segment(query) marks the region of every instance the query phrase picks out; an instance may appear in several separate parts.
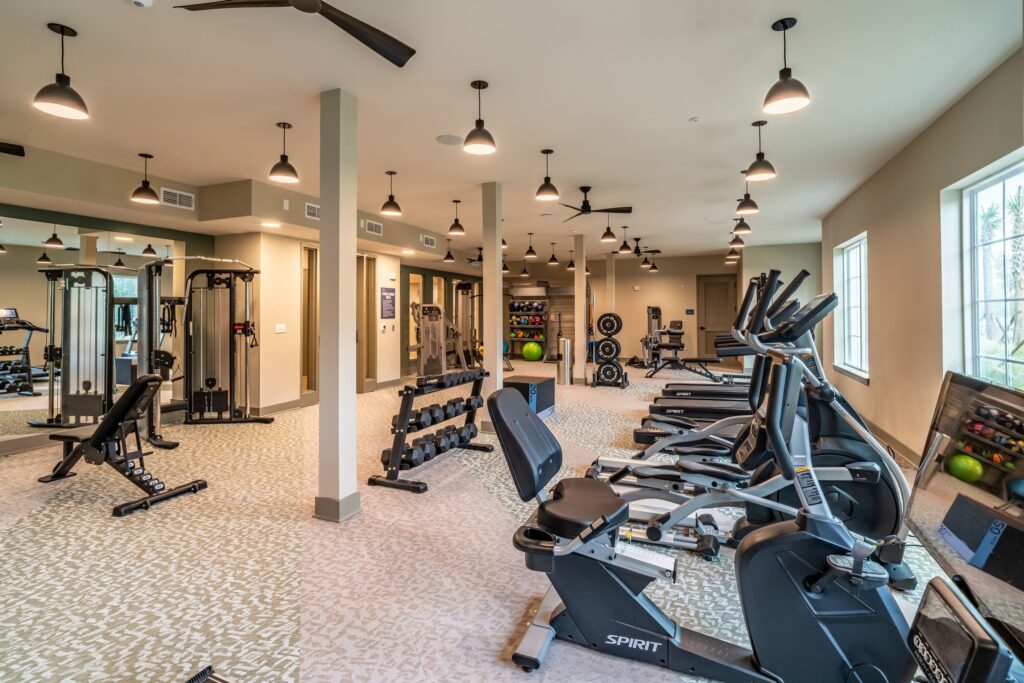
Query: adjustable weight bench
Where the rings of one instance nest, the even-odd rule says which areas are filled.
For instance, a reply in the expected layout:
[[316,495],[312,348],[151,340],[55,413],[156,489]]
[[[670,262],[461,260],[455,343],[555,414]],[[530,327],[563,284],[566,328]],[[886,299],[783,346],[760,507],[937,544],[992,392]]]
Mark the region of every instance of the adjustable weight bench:
[[[148,495],[142,498],[115,506],[112,515],[120,517],[140,509],[147,509],[156,503],[187,493],[194,493],[207,488],[206,480],[198,480],[170,489],[145,469],[144,457],[152,452],[143,452],[139,420],[144,418],[153,400],[157,400],[162,379],[155,375],[141,375],[129,386],[98,424],[51,434],[49,439],[63,443],[63,456],[49,475],[40,478],[39,482],[50,482],[74,476],[72,469],[83,456],[86,462],[97,465],[106,463]],[[134,435],[134,445],[128,440]]]
[[662,370],[668,368],[688,371],[716,382],[722,382],[721,377],[709,370],[708,365],[721,363],[721,358],[700,358],[694,357],[686,358],[680,357],[679,353],[685,350],[685,344],[682,340],[683,334],[683,324],[681,320],[669,321],[669,327],[659,332],[668,337],[668,342],[659,342],[655,347],[662,352],[668,352],[668,355],[659,354],[660,359],[655,367],[646,373],[645,377],[649,378],[653,377]]

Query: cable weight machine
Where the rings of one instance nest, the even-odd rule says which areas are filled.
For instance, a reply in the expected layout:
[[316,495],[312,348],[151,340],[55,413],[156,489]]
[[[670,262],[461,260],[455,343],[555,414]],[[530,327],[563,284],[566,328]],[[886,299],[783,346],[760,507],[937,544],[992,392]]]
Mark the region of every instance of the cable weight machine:
[[186,423],[272,423],[274,418],[250,415],[251,351],[258,346],[254,323],[251,319],[252,283],[259,271],[251,269],[219,269],[194,270],[186,279],[185,314],[185,367]]

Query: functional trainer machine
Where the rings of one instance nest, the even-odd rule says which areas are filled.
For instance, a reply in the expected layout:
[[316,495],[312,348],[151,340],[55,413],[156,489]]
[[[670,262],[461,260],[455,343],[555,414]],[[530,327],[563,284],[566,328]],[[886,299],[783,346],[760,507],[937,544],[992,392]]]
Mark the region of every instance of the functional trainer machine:
[[87,463],[98,465],[106,463],[147,494],[145,497],[113,507],[113,515],[120,517],[140,509],[148,509],[156,503],[187,493],[195,493],[208,487],[204,480],[195,480],[184,485],[168,489],[165,484],[146,471],[144,457],[150,454],[143,451],[138,421],[146,414],[150,404],[158,399],[161,379],[154,375],[142,375],[129,386],[95,428],[85,427],[49,435],[50,439],[63,443],[63,456],[50,475],[39,478],[40,482],[50,482],[74,476],[72,469],[83,456]]
[[[114,384],[114,344],[113,279],[109,271],[100,267],[74,265],[41,269],[48,282],[48,340],[43,354],[48,366],[48,410],[46,419],[28,421],[29,426],[45,428],[67,428],[96,422],[113,406]],[[60,308],[61,330],[61,345],[57,345],[56,327],[58,304]],[[58,366],[60,370],[60,391],[57,397],[56,382]]]
[[258,346],[254,323],[251,319],[252,283],[259,270],[248,269],[205,269],[193,271],[186,279],[185,318],[185,367],[186,423],[272,423],[273,417],[251,416],[250,408],[251,349]]
[[[170,260],[159,260],[147,264],[139,270],[138,280],[137,369],[139,374],[153,374],[161,376],[164,381],[173,381],[177,360],[165,343],[176,336],[178,328],[177,309],[185,305],[185,298],[165,297],[161,295],[164,269],[170,265]],[[144,421],[143,436],[152,446],[168,449],[177,447],[178,443],[164,438],[161,429],[163,407],[159,398],[151,402]]]

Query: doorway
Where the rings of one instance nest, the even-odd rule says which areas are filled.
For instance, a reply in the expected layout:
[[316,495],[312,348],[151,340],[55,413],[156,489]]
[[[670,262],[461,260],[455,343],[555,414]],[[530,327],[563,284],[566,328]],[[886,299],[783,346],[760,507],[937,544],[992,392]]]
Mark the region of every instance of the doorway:
[[318,391],[319,321],[318,251],[315,247],[303,246],[301,254],[301,320],[302,332],[300,370],[301,379],[300,393],[304,394]]
[[376,257],[369,255],[358,254],[356,268],[357,280],[356,290],[357,302],[356,336],[357,348],[357,394],[376,390],[377,359],[377,341],[375,307],[377,276],[376,271]]
[[736,276],[731,274],[697,275],[698,354],[702,357],[713,357],[717,355],[714,343],[717,335],[730,332],[737,312],[737,283]]

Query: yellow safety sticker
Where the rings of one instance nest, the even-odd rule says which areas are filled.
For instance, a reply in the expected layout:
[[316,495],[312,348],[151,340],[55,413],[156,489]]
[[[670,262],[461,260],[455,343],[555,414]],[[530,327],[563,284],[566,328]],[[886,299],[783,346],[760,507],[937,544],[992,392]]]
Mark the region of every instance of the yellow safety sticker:
[[801,467],[797,467],[795,471],[798,472],[804,472],[809,470],[811,468],[808,466],[799,466]]

